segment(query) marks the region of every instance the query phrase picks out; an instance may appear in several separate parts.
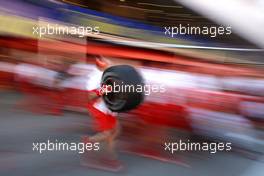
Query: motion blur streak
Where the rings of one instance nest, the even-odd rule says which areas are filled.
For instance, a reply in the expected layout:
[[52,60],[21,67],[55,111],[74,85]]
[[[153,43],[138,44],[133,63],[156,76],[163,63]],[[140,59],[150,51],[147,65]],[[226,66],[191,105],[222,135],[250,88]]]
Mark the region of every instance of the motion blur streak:
[[[14,0],[0,2],[0,142],[0,175],[76,175],[114,175],[106,171],[118,171],[125,165],[125,171],[116,174],[135,175],[172,175],[176,173],[183,175],[233,175],[254,176],[263,174],[264,130],[264,86],[263,15],[260,1],[225,1],[218,2],[206,0],[193,1],[171,0],[166,1],[156,0],[134,1],[124,0],[94,1],[74,0],[61,1],[51,0]],[[66,150],[49,150],[49,141],[58,141],[64,144],[89,144],[96,125],[90,108],[91,92],[95,93],[105,105],[107,100],[118,107],[118,102],[125,102],[131,106],[136,102],[140,102],[138,106],[119,112],[101,104],[95,104],[107,113],[116,115],[117,123],[113,125],[117,130],[104,131],[99,137],[110,134],[115,134],[118,138],[107,147],[103,140],[100,144],[100,149],[96,152],[74,152],[79,148]],[[213,38],[208,35],[184,35],[178,34],[172,37],[165,35],[165,26],[179,26],[180,24],[191,27],[196,26],[209,28],[224,25],[232,27],[232,35],[219,35]],[[136,95],[132,99],[126,92],[110,93],[106,95],[101,92],[91,91],[90,87],[103,84],[105,76],[111,84],[127,82],[133,84],[138,81],[148,92],[144,98]],[[32,152],[32,144],[45,144],[45,152]],[[107,127],[111,125],[107,124],[111,119],[107,118],[103,121]],[[164,91],[156,91],[160,87]],[[104,69],[108,74],[103,74]]]
[[[249,3],[245,1],[233,0],[227,0],[219,2],[215,2],[208,0],[195,1],[195,0],[188,1],[180,0],[176,0],[182,3],[199,12],[202,13],[212,19],[224,24],[229,25],[231,24],[236,30],[239,33],[245,37],[258,45],[263,48],[264,46],[264,42],[263,44],[264,39],[263,32],[264,25],[263,2],[261,5],[260,1],[255,1],[249,4]],[[228,4],[228,6],[225,5]]]

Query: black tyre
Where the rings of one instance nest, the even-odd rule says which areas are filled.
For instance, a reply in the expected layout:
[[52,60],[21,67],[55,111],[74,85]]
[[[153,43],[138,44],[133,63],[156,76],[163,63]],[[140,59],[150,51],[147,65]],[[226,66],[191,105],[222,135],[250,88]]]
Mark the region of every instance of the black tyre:
[[116,66],[112,66],[105,70],[102,77],[101,84],[104,85],[112,86],[112,92],[108,93],[107,94],[103,96],[103,99],[106,104],[108,108],[114,112],[124,112],[135,108],[136,107],[143,101],[144,97],[144,92],[142,91],[136,91],[136,88],[141,86],[142,88],[144,85],[143,80],[141,75],[136,71],[136,69],[131,66],[127,65],[118,65]]

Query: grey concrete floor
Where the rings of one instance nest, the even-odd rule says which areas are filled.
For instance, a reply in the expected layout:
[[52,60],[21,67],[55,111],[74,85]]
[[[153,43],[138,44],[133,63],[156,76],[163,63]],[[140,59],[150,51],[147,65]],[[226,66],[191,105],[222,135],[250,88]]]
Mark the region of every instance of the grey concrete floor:
[[110,176],[114,175],[131,176],[171,176],[175,175],[198,176],[248,176],[264,176],[264,168],[263,157],[258,161],[252,160],[233,153],[219,153],[201,158],[197,157],[185,157],[189,167],[166,163],[142,157],[120,153],[120,160],[124,163],[125,169],[119,173],[115,173],[92,169],[80,165],[80,155],[75,152],[64,152],[60,151],[54,152],[48,152],[40,154],[32,150],[32,143],[49,139],[57,139],[68,142],[80,142],[80,136],[91,133],[91,121],[87,115],[83,114],[66,112],[64,116],[60,117],[45,115],[35,114],[20,109],[15,106],[16,102],[21,99],[21,95],[13,92],[0,92],[0,175],[17,175],[21,176],[26,175],[38,175],[53,176],[51,175],[76,176],[82,175],[89,176]]

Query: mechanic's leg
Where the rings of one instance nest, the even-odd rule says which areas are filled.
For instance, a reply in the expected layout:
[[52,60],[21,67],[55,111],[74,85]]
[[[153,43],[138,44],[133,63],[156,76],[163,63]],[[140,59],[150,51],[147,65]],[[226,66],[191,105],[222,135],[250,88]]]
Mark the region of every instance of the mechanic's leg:
[[90,167],[106,170],[115,171],[119,171],[123,167],[118,158],[115,148],[117,135],[119,134],[120,128],[118,125],[116,128],[98,133],[90,137],[86,137],[86,142],[93,142],[91,143],[99,142],[100,144],[100,149],[99,153],[93,153],[85,152],[87,153],[83,156],[82,163],[80,164]]
[[93,136],[89,137],[89,141],[92,142],[100,142],[104,147],[104,151],[106,151],[108,156],[113,159],[117,159],[117,155],[115,151],[116,143],[116,139],[117,137],[120,133],[120,125],[117,123],[116,127],[113,129],[105,131],[98,133]]

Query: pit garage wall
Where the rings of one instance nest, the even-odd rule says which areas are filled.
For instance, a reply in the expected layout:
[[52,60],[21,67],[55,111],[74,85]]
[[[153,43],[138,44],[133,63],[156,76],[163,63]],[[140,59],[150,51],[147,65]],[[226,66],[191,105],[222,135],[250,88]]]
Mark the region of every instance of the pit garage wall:
[[[237,52],[230,52],[222,50],[189,49],[174,48],[164,47],[160,47],[157,49],[169,52],[176,53],[183,56],[196,58],[198,57],[206,61],[217,62],[221,64],[225,62],[229,63],[248,64],[257,65],[263,63],[262,58],[260,55],[264,52],[246,52],[248,53],[243,52],[242,54]],[[33,34],[33,27],[36,27],[37,24],[42,23],[49,21],[50,25],[57,22],[53,19],[40,17],[36,19],[36,18],[33,19],[25,17],[19,17],[15,15],[8,15],[0,13],[0,24],[1,22],[0,31],[0,35],[7,36],[12,36],[16,39],[18,35],[23,40],[27,38],[32,41],[39,41],[38,36]],[[95,23],[88,22],[85,16],[86,21],[80,20],[86,25],[90,24],[91,25],[105,26],[106,28],[101,29],[102,34],[94,37],[98,37],[96,38],[107,41],[116,40],[120,41],[120,37],[116,38],[110,35],[104,34],[105,33],[117,34],[112,32],[112,28],[117,33],[121,31],[131,34],[135,36],[135,33],[139,33],[145,37],[148,36],[146,32],[138,31],[129,28],[123,29],[124,27],[119,29],[118,26],[112,27],[114,26],[109,27],[106,23],[96,23],[96,19],[91,21],[95,21]],[[45,38],[62,39],[61,41],[68,41],[76,43],[79,40],[85,42],[83,39],[79,39],[73,36],[68,35],[67,38],[60,36],[48,36]],[[154,41],[156,42],[171,43],[171,41],[166,40],[158,40],[160,37],[156,35],[153,35],[148,37],[156,40]],[[21,50],[25,49],[33,50],[27,46],[20,45]],[[131,39],[127,38],[123,38],[122,41],[125,41],[131,44]],[[153,48],[154,43],[148,43],[149,48]],[[164,58],[159,58],[153,60],[164,61]],[[69,56],[73,57],[71,53],[64,52]],[[189,44],[185,42],[177,44]],[[77,58],[81,57],[79,52]],[[175,41],[179,42],[179,40],[172,39]],[[77,18],[73,18],[72,20],[77,20]],[[65,23],[66,26],[70,24]],[[134,43],[138,41],[135,39]],[[130,30],[133,30],[132,34]],[[40,54],[40,58],[43,58]],[[23,43],[24,41],[19,40]],[[62,52],[60,55],[64,54]],[[145,57],[144,59],[149,59]],[[85,48],[83,52],[86,50]]]
[[[121,46],[110,44],[111,45],[102,44],[98,44],[90,42],[85,45],[62,41],[54,40],[45,40],[41,41],[41,46],[38,45],[38,40],[25,38],[7,37],[0,37],[0,46],[8,49],[12,49],[14,54],[15,50],[32,53],[38,53],[39,50],[47,55],[54,55],[77,56],[85,51],[89,54],[101,55],[112,58],[120,58],[128,60],[136,60],[142,62],[147,62],[151,61],[156,62],[161,64],[158,65],[164,65],[164,63],[177,65],[181,67],[185,67],[187,72],[191,68],[199,72],[204,72],[208,74],[220,75],[231,75],[250,76],[263,77],[263,69],[252,68],[248,67],[244,67],[232,65],[228,65],[216,63],[211,63],[205,62],[196,58],[190,58],[182,56],[171,54],[173,53],[162,52],[155,50],[150,50],[125,46]],[[30,60],[34,60],[37,58],[37,54],[35,59],[33,56]],[[76,57],[77,60],[82,60],[83,58]],[[22,57],[18,57],[19,60]],[[172,67],[168,67],[169,70]]]

